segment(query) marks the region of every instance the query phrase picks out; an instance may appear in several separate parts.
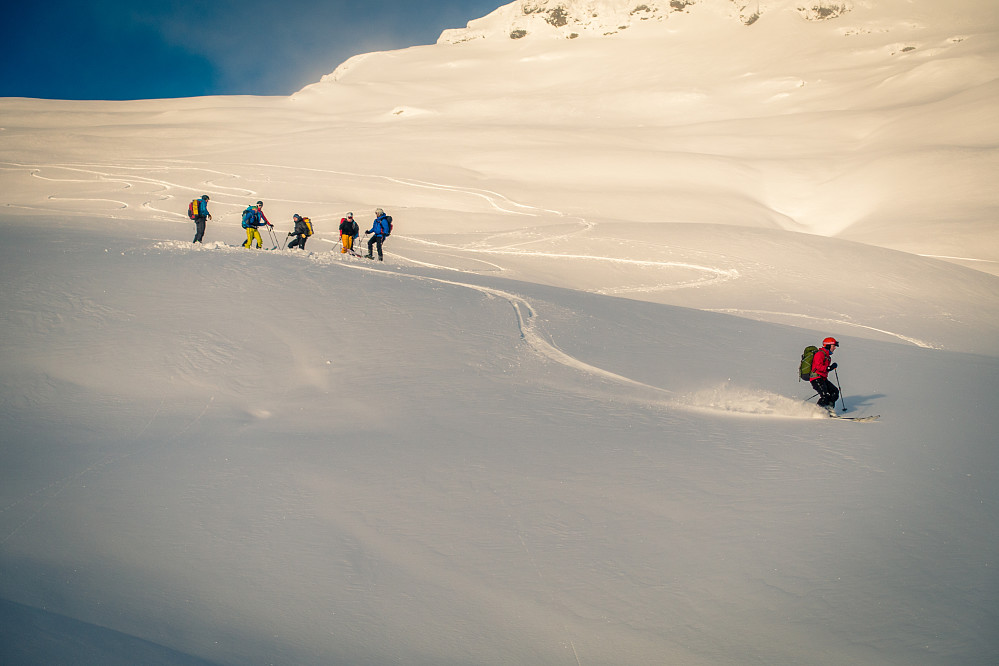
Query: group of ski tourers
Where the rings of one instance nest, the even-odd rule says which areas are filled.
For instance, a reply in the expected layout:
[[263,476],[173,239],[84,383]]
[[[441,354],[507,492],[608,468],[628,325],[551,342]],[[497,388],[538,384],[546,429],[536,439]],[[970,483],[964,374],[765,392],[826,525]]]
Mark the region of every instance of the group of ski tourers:
[[[359,226],[354,220],[353,213],[349,212],[340,220],[339,230],[341,242],[341,253],[373,259],[375,249],[379,261],[383,261],[383,243],[391,233],[393,228],[391,216],[385,214],[383,209],[377,207],[371,229],[365,231],[365,236],[370,236],[367,255],[361,255],[353,248],[360,234]],[[262,248],[263,242],[259,229],[264,226],[272,236],[276,248],[278,244],[273,229],[274,228],[263,212],[263,201],[257,201],[255,205],[248,206],[242,213],[241,223],[247,234],[247,240],[241,245],[245,248]],[[190,203],[187,216],[195,223],[195,232],[194,243],[203,243],[206,221],[212,219],[207,207],[210,197],[206,194]],[[295,213],[293,217],[294,229],[287,234],[287,238],[286,247],[304,250],[307,240],[314,232],[311,219]]]
[[[836,416],[835,406],[840,397],[841,391],[837,383],[830,381],[829,373],[836,371],[838,364],[831,361],[834,350],[840,345],[834,337],[828,337],[823,340],[821,347],[809,346],[803,351],[799,368],[800,380],[808,381],[819,397],[818,406],[827,410],[831,416]],[[361,231],[351,211],[341,219],[338,231],[341,239],[341,253],[373,259],[375,249],[379,261],[383,261],[383,243],[392,231],[392,219],[380,208],[376,208],[372,227],[364,233],[371,236],[367,243],[368,251],[366,255],[359,254],[354,247]],[[265,225],[273,235],[273,226],[263,213],[263,201],[257,201],[255,205],[248,206],[242,213],[242,225],[247,233],[247,239],[243,244],[243,248],[262,248],[262,238],[258,229]],[[205,231],[206,221],[212,218],[206,207],[210,197],[206,194],[191,202],[188,213],[197,226],[193,243],[202,243]],[[306,241],[314,232],[311,220],[296,213],[293,217],[294,228],[288,235],[287,248],[305,249]]]

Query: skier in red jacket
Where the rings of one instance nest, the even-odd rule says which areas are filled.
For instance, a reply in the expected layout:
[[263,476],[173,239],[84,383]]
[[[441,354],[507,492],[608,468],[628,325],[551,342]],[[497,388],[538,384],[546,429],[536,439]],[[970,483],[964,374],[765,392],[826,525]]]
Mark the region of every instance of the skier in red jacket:
[[823,340],[822,347],[813,355],[811,371],[809,378],[811,385],[819,394],[818,406],[822,407],[835,414],[835,404],[839,397],[839,388],[828,379],[829,371],[837,369],[838,365],[830,360],[835,348],[840,345],[834,337],[828,337]]

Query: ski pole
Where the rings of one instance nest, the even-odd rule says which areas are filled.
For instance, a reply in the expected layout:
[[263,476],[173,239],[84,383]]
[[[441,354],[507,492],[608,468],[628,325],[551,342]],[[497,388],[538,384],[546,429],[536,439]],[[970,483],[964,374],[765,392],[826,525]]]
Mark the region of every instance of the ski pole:
[[847,411],[847,407],[845,403],[845,400],[838,375],[838,369],[834,369],[834,371],[836,378],[837,387],[840,392],[840,397],[842,404],[842,411],[845,412]]

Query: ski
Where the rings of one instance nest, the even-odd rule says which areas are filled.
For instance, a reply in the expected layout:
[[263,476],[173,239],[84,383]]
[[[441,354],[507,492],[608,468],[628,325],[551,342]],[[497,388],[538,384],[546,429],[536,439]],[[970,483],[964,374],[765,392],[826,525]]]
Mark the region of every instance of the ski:
[[830,417],[834,419],[845,420],[849,420],[859,422],[867,422],[876,421],[880,419],[880,415],[875,415],[860,417],[840,416],[836,415]]

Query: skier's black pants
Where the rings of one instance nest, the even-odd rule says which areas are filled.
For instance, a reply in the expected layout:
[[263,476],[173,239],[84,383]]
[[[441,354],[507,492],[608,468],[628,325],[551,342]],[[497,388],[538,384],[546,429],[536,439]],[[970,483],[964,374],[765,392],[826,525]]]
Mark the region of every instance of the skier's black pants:
[[831,382],[825,378],[817,378],[810,381],[811,386],[818,392],[820,397],[817,404],[821,407],[834,406],[839,397],[839,389]]
[[288,243],[287,248],[289,249],[297,247],[303,250],[305,249],[305,246],[307,237],[303,235],[297,235],[295,239]]
[[377,252],[379,260],[383,260],[383,253],[382,246],[386,236],[380,234],[376,234],[369,239],[368,244],[368,257],[372,257],[373,253],[372,248],[373,244],[377,244]]
[[206,217],[200,216],[196,216],[194,220],[196,227],[196,232],[193,241],[194,243],[198,243],[203,241],[203,237],[206,229]]

